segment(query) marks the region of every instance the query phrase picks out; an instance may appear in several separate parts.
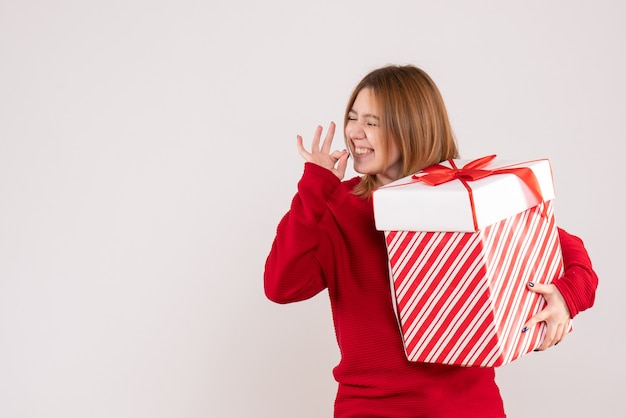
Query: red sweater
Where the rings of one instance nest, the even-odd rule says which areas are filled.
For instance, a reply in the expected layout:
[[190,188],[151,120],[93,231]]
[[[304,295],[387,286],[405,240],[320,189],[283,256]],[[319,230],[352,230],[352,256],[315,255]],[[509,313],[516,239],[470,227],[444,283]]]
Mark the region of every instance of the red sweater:
[[[383,232],[375,230],[372,201],[350,193],[359,181],[358,177],[342,182],[329,170],[308,162],[289,211],[281,221],[265,268],[265,293],[270,300],[280,303],[289,303],[307,299],[328,288],[336,335],[342,359],[332,372],[339,385],[335,406],[335,417],[451,417],[505,417],[503,406],[492,368],[462,367],[411,362],[407,361],[392,302],[387,256]],[[563,295],[573,316],[593,304],[597,280],[586,251],[579,239],[559,229],[566,274],[555,283]]]

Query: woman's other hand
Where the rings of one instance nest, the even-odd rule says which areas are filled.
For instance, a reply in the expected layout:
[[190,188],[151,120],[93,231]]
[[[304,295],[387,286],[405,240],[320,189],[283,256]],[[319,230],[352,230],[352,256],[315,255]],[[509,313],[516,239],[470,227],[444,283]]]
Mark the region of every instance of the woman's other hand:
[[569,331],[571,317],[569,309],[562,295],[554,284],[550,284],[528,283],[528,289],[533,292],[542,295],[546,301],[546,305],[544,309],[533,316],[525,325],[523,331],[528,330],[540,322],[545,322],[547,326],[545,337],[541,345],[535,351],[542,351],[559,343]]

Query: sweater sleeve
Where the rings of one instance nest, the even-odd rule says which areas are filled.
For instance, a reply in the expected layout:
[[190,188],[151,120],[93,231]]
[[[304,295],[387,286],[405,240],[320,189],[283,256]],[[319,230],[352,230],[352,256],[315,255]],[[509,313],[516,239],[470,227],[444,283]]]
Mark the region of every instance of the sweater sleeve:
[[324,237],[320,230],[320,224],[328,209],[326,203],[341,182],[329,169],[307,162],[304,169],[304,173],[298,184],[298,190],[292,201],[290,209],[278,225],[276,235],[265,264],[264,281],[265,294],[271,300],[278,303],[290,303],[310,298],[326,288],[322,265],[318,262]]
[[564,275],[553,282],[563,296],[568,307],[572,318],[576,316],[579,312],[583,311],[593,306],[595,299],[595,295],[598,283],[598,277],[593,269],[591,261],[582,240],[560,228],[558,229],[564,264]]

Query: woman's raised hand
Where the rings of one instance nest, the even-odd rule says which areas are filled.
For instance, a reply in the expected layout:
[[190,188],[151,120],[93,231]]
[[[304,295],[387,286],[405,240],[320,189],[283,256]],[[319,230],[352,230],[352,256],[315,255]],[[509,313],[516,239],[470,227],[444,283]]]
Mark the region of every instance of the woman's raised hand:
[[323,129],[322,126],[318,126],[315,131],[312,142],[311,152],[306,151],[303,144],[303,139],[299,134],[297,137],[297,144],[300,155],[307,161],[329,169],[342,181],[346,170],[349,154],[346,150],[329,152],[330,150],[335,131],[335,123],[331,122],[323,142],[320,146],[320,141]]

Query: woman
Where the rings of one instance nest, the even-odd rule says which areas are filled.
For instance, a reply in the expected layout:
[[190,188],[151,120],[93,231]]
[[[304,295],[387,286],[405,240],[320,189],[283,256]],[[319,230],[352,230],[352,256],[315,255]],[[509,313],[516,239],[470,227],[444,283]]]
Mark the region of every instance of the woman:
[[[371,196],[373,189],[450,158],[458,158],[458,152],[442,98],[435,84],[425,72],[415,66],[388,66],[372,71],[357,85],[347,104],[344,121],[347,150],[330,152],[335,126],[332,122],[322,142],[322,127],[316,128],[310,152],[305,149],[302,137],[297,137],[298,151],[305,160],[304,171],[290,209],[280,222],[266,265],[264,281],[267,298],[278,303],[289,303],[307,299],[328,288],[341,361],[333,370],[338,386],[334,417],[506,417],[493,368],[462,367],[410,362],[406,359],[392,301],[384,234],[375,229]],[[556,344],[565,336],[569,319],[593,305],[598,280],[581,240],[559,228],[565,274],[550,285],[536,285],[528,290],[544,295],[547,303],[545,308],[528,321],[527,328],[542,320],[547,323],[547,332],[540,351]],[[363,176],[343,181],[349,155],[354,158],[354,169]]]

